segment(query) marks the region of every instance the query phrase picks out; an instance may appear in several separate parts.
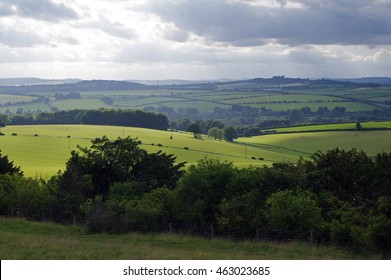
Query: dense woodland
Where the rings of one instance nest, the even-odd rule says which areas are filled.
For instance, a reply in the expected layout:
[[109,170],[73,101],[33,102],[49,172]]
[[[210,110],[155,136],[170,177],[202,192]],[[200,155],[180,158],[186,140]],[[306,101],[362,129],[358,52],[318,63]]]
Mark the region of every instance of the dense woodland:
[[184,163],[177,163],[175,156],[161,152],[149,153],[140,148],[140,141],[129,137],[112,140],[104,137],[93,139],[90,147],[73,151],[64,171],[46,181],[39,179],[25,178],[19,168],[6,156],[0,155],[0,215],[56,222],[68,224],[74,223],[83,224],[90,233],[103,232],[117,233],[130,232],[166,232],[171,230],[210,237],[212,228],[214,235],[238,239],[254,239],[256,232],[259,239],[309,241],[320,244],[333,244],[357,250],[368,250],[388,255],[391,248],[391,153],[380,153],[374,158],[370,158],[363,151],[334,149],[325,153],[319,152],[313,154],[309,160],[302,159],[295,163],[276,163],[271,166],[238,168],[231,163],[205,158],[184,170]]
[[77,109],[76,110],[49,112],[44,112],[37,114],[30,114],[16,115],[11,117],[0,114],[0,117],[4,123],[11,125],[63,124],[79,124],[102,125],[127,126],[148,128],[162,130],[166,130],[169,126],[168,118],[164,115],[159,113],[147,112],[140,110],[123,110],[105,109],[93,110]]

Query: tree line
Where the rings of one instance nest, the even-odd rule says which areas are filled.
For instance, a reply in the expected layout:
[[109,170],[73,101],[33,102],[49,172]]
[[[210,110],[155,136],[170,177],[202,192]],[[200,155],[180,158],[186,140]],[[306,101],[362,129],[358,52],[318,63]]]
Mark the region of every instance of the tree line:
[[168,118],[164,115],[159,113],[147,112],[140,110],[126,110],[104,109],[95,109],[91,110],[81,109],[75,109],[75,110],[48,112],[44,112],[37,114],[11,115],[10,116],[4,115],[1,116],[2,120],[4,117],[6,123],[10,125],[21,125],[44,124],[78,124],[105,125],[128,126],[165,130],[169,127],[169,123]]
[[239,168],[228,162],[205,158],[184,170],[185,163],[177,163],[174,155],[161,152],[149,153],[140,147],[141,142],[136,138],[120,138],[113,140],[103,137],[92,140],[90,147],[82,148],[72,152],[65,169],[47,181],[23,177],[22,172],[7,157],[0,154],[0,215],[25,217],[37,220],[48,220],[63,223],[81,222],[90,233],[101,232],[119,233],[128,232],[162,232],[174,227],[186,233],[206,232],[212,227],[217,235],[227,235],[232,238],[248,238],[248,233],[258,231],[261,238],[272,240],[292,240],[311,241],[320,244],[331,244],[358,250],[369,250],[389,255],[391,247],[391,153],[382,152],[371,158],[362,151],[354,149],[347,151],[336,148],[325,152],[316,152],[307,159],[301,159],[295,163],[275,163],[271,166]]

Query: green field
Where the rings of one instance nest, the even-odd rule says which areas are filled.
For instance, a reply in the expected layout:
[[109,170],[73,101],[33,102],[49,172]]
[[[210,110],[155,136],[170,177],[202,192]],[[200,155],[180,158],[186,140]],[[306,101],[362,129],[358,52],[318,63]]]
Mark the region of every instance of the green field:
[[[105,135],[111,139],[125,136],[138,137],[142,142],[141,147],[151,152],[163,151],[177,156],[177,162],[187,162],[187,166],[195,163],[206,156],[210,158],[217,158],[223,161],[229,161],[240,167],[269,165],[274,162],[295,162],[301,157],[307,157],[318,150],[325,151],[336,148],[350,149],[355,148],[364,150],[369,156],[373,156],[382,151],[391,152],[391,131],[340,131],[276,134],[237,139],[234,143],[223,141],[217,141],[209,139],[205,136],[201,139],[195,139],[191,133],[162,131],[141,128],[106,126],[72,125],[38,125],[34,126],[9,126],[2,129],[5,136],[0,136],[0,145],[3,155],[7,155],[16,165],[21,167],[26,176],[47,178],[56,174],[59,169],[63,170],[72,150],[76,149],[78,145],[89,148],[91,139]],[[355,123],[345,124],[285,128],[297,131],[301,129],[313,130],[321,128],[325,129],[338,127],[343,128],[355,128]],[[391,127],[391,121],[378,123],[363,123],[362,127]]]
[[[257,148],[247,147],[224,141],[218,141],[207,139],[195,139],[192,133],[162,131],[138,128],[107,126],[61,125],[39,125],[35,126],[9,126],[1,130],[5,135],[0,138],[0,148],[3,154],[8,156],[16,165],[21,166],[26,176],[41,176],[45,178],[55,174],[60,169],[64,169],[66,160],[70,157],[70,151],[76,149],[77,145],[89,148],[91,139],[105,135],[111,139],[125,136],[138,137],[142,142],[141,147],[153,153],[161,150],[166,153],[175,154],[178,162],[187,162],[191,165],[206,156],[234,162],[237,166],[259,165],[278,160],[279,155],[273,152],[265,151]],[[265,161],[253,160],[252,156],[257,158],[262,157],[266,159]]]
[[284,161],[289,161],[287,156],[306,157],[319,150],[324,152],[336,148],[348,150],[355,148],[359,150],[362,150],[368,154],[368,156],[374,156],[378,153],[383,151],[387,152],[391,152],[391,131],[347,131],[333,132],[317,132],[295,133],[268,135],[246,138],[242,138],[238,139],[238,142],[272,152],[280,153]]
[[10,103],[25,102],[31,102],[36,99],[35,97],[22,95],[3,94],[2,94],[0,94],[0,105],[2,105],[6,103]]
[[89,98],[83,99],[85,98],[81,99],[76,100],[78,101],[72,100],[67,100],[55,101],[51,103],[51,107],[55,107],[59,110],[63,110],[84,109],[97,109],[105,107],[105,105],[102,101],[98,99]]
[[302,259],[306,260],[327,259],[379,259],[378,255],[358,255],[333,247],[316,246],[308,244],[295,242],[287,243],[261,242],[257,243],[248,241],[244,242],[225,241],[217,239],[210,240],[194,237],[172,234],[138,234],[134,233],[121,235],[98,234],[88,235],[82,227],[57,225],[48,223],[29,222],[24,220],[0,218],[0,260],[15,260],[26,259],[30,260],[41,259],[52,259],[69,260],[73,259],[102,260],[130,260],[134,259],[141,260],[170,260],[213,259],[219,260],[276,259]]
[[[322,130],[326,131],[329,130],[355,130],[356,128],[356,123],[340,123],[336,124],[324,124],[314,125],[300,126],[296,126],[280,128],[274,129],[278,132],[300,132],[307,131]],[[379,128],[384,129],[391,129],[391,122],[385,122],[387,121],[383,122],[364,122],[360,123],[363,130],[364,129],[375,129]]]
[[[81,109],[116,108],[141,109],[148,106],[169,106],[175,110],[193,107],[202,113],[210,113],[217,107],[228,109],[235,104],[257,108],[263,107],[275,111],[283,111],[308,107],[313,111],[317,111],[319,107],[327,107],[330,111],[337,107],[345,107],[347,112],[370,111],[379,108],[389,108],[390,105],[385,103],[391,99],[391,88],[374,89],[370,88],[349,89],[345,90],[333,88],[298,90],[293,91],[287,90],[283,87],[273,90],[273,87],[266,90],[242,91],[224,89],[224,85],[220,90],[176,90],[166,89],[95,91],[85,91],[80,93],[82,99],[55,100],[56,92],[35,92],[28,94],[20,95],[0,94],[0,112],[9,111],[14,112],[20,108],[27,112],[50,111],[56,108],[60,110]],[[105,104],[100,100],[103,96],[113,99],[113,105]],[[38,103],[31,102],[38,96],[43,96],[48,98]],[[235,88],[234,83],[228,86]]]

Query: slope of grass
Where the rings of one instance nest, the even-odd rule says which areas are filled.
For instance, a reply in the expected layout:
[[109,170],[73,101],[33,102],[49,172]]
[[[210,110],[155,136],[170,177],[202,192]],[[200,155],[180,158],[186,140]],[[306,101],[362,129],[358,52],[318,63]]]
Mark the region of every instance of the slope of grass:
[[298,133],[278,134],[252,137],[250,138],[242,138],[238,139],[239,142],[270,151],[275,151],[283,154],[306,157],[311,154],[317,151],[325,151],[336,148],[348,150],[355,148],[359,150],[362,150],[370,156],[374,156],[380,151],[391,152],[391,141],[389,141],[391,135],[391,131],[341,131],[339,132],[329,131],[327,132],[314,132]]
[[57,225],[53,224],[32,222],[18,219],[10,219],[0,218],[0,259],[87,259],[91,260],[100,259],[171,259],[175,260],[200,259],[292,259],[348,259],[379,258],[379,256],[367,255],[357,255],[334,247],[314,246],[309,244],[294,242],[290,243],[256,242],[235,242],[217,239],[211,240],[174,234],[139,234],[133,233],[121,235],[96,234],[92,235],[86,234],[82,227]]
[[[0,146],[3,154],[8,156],[16,165],[21,167],[26,176],[37,176],[45,178],[56,174],[59,169],[63,169],[71,151],[76,149],[78,145],[89,148],[91,139],[105,135],[111,139],[126,136],[136,137],[142,141],[141,147],[151,152],[163,151],[163,152],[175,154],[178,162],[186,162],[191,165],[205,156],[233,162],[239,166],[262,165],[269,161],[275,161],[279,160],[279,155],[272,151],[264,151],[254,147],[246,147],[232,143],[207,139],[195,139],[191,133],[172,132],[138,128],[106,126],[62,125],[39,125],[35,126],[9,126],[1,130],[5,135],[0,138]],[[252,160],[253,156],[257,158],[262,157],[267,161]],[[15,132],[18,136],[12,136]]]
[[[336,148],[341,148],[348,150],[354,148],[365,151],[368,155],[373,156],[382,151],[391,152],[391,131],[335,131],[277,134],[238,139],[233,143],[212,140],[205,137],[201,139],[195,139],[191,133],[162,131],[140,128],[105,126],[71,125],[38,125],[36,126],[9,126],[1,130],[6,135],[0,137],[0,147],[3,155],[8,155],[9,159],[22,168],[26,176],[47,178],[56,174],[59,169],[63,170],[72,150],[76,150],[78,145],[84,147],[89,147],[93,138],[105,135],[111,139],[126,136],[136,137],[142,141],[141,147],[150,152],[162,151],[177,156],[177,162],[187,162],[187,166],[195,163],[206,156],[232,162],[239,167],[246,167],[250,165],[260,166],[277,162],[296,162],[300,156],[307,157],[317,151],[325,151]],[[355,128],[355,123],[345,124],[297,127],[279,129],[279,131],[293,131],[321,129],[337,129]],[[381,123],[363,123],[362,127],[391,127],[391,122],[383,122]],[[18,136],[11,136],[14,132]]]
[[[352,130],[356,129],[356,124],[357,123],[354,122],[350,123],[327,124],[299,126],[298,126],[279,128],[275,130],[278,132],[300,132],[304,131],[325,130],[323,131],[332,130],[342,130],[347,129]],[[391,122],[360,122],[362,129],[391,129]]]

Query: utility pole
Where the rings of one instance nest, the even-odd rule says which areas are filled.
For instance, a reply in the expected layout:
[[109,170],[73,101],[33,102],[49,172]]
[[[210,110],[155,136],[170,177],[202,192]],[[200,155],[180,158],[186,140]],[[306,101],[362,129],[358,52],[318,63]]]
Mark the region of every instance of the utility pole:
[[68,140],[68,149],[70,152],[70,142],[71,136],[69,135],[67,136]]

